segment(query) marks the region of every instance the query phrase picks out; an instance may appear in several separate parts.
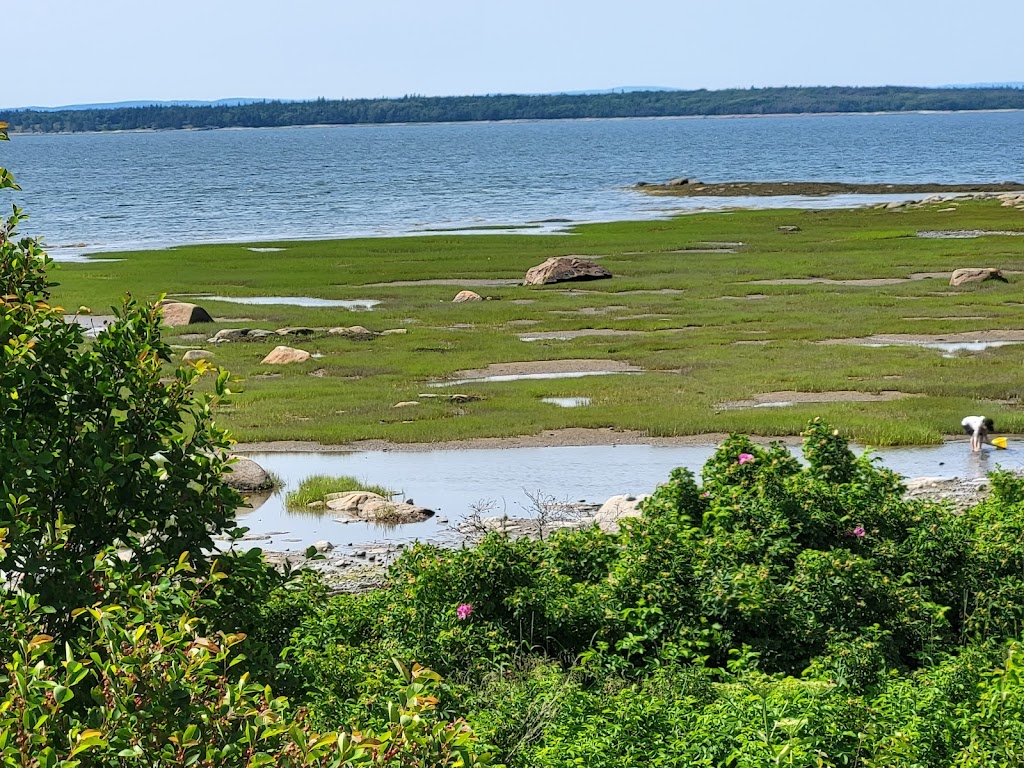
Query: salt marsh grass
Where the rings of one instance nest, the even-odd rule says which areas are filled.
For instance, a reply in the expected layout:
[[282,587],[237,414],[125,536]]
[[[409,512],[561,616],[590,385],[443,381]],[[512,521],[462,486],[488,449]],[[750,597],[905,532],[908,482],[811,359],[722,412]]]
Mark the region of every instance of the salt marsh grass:
[[309,505],[318,502],[323,502],[327,495],[333,493],[343,493],[355,491],[364,491],[374,493],[389,499],[397,495],[397,492],[379,485],[363,483],[356,478],[348,476],[333,477],[324,475],[313,475],[304,479],[297,489],[287,494],[286,501],[286,507],[291,511],[309,509]]
[[[568,427],[615,428],[665,437],[737,430],[762,435],[795,434],[816,414],[844,427],[851,438],[876,445],[938,442],[968,413],[985,412],[1005,431],[1024,432],[1024,414],[1017,405],[1024,344],[946,358],[935,349],[821,344],[827,340],[887,333],[935,334],[1023,328],[1018,270],[1024,270],[1024,238],[1000,236],[955,240],[917,238],[917,231],[943,229],[1024,230],[1024,213],[992,202],[962,202],[955,212],[938,213],[936,205],[901,210],[745,211],[684,216],[671,220],[587,225],[554,235],[458,235],[285,243],[286,251],[269,255],[247,249],[281,244],[214,245],[125,254],[125,261],[62,265],[55,300],[104,312],[127,292],[151,299],[163,292],[381,300],[372,311],[354,312],[337,308],[231,304],[199,301],[219,320],[214,325],[167,329],[170,342],[212,350],[216,361],[241,379],[240,392],[219,419],[240,441],[302,439],[334,444],[369,439],[418,442],[531,434]],[[459,384],[443,389],[480,398],[466,404],[418,397],[432,384],[496,362],[610,359],[644,368],[640,375],[557,380]],[[457,285],[366,286],[400,280],[517,278],[551,255],[598,255],[614,279],[537,287],[504,285],[477,289],[491,300],[453,305]],[[375,331],[404,327],[407,333],[360,341],[321,334],[285,342],[323,356],[294,366],[264,367],[259,362],[281,339],[207,347],[203,341],[180,342],[181,335],[230,328],[328,327],[357,324]],[[720,404],[778,391],[851,392],[896,390],[914,397],[884,402],[799,403],[791,407],[727,410]],[[952,288],[940,277],[883,284],[751,284],[752,280],[901,278],[965,266],[995,266],[1009,273],[1011,282]],[[519,333],[589,329],[634,330],[631,335],[521,341]],[[551,409],[541,398],[590,396],[589,408]],[[684,253],[707,242],[742,242],[736,253]],[[781,234],[778,225],[800,225],[800,233]]]

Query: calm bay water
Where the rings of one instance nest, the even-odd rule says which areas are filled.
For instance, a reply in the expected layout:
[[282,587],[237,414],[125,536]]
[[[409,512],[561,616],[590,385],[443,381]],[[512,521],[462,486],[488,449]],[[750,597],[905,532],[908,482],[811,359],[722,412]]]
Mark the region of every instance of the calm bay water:
[[[1024,166],[1024,112],[825,116],[762,118],[557,121],[511,123],[403,125],[113,134],[16,136],[0,149],[0,164],[10,168],[26,191],[3,197],[5,206],[12,200],[32,214],[25,232],[44,235],[55,256],[86,246],[117,249],[197,242],[252,241],[414,233],[428,229],[522,224],[550,219],[581,221],[633,219],[660,216],[686,208],[744,204],[804,204],[800,199],[654,199],[626,189],[631,184],[685,175],[707,181],[810,180],[860,182],[996,182],[1019,177]],[[823,204],[847,204],[857,199],[839,198]]]

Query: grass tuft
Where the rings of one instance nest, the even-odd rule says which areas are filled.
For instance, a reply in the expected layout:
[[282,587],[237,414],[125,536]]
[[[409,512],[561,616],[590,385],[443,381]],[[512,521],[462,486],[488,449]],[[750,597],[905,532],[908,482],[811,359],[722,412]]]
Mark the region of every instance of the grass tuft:
[[308,509],[308,504],[324,501],[325,496],[332,493],[341,493],[357,491],[364,491],[374,493],[389,499],[397,495],[396,491],[377,485],[364,483],[353,477],[347,476],[334,477],[323,475],[314,475],[305,479],[297,489],[289,493],[286,498],[286,508],[293,511]]

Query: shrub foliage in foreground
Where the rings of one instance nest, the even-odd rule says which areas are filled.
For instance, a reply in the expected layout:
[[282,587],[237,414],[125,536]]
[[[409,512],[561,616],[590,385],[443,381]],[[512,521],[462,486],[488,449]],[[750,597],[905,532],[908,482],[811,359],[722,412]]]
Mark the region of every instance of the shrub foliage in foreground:
[[899,477],[865,457],[855,457],[837,431],[817,420],[805,432],[803,465],[781,446],[762,447],[739,435],[727,439],[703,469],[700,485],[687,470],[676,470],[644,505],[644,515],[613,537],[594,530],[564,532],[538,542],[492,535],[475,548],[453,551],[422,545],[411,548],[391,569],[391,586],[371,594],[335,597],[296,628],[285,654],[299,695],[322,725],[341,722],[386,692],[388,658],[395,655],[418,659],[446,675],[459,707],[510,764],[523,766],[744,765],[955,765],[1014,764],[1023,758],[1010,735],[1021,735],[1020,637],[1024,606],[1024,483],[1006,473],[994,473],[991,499],[961,515],[942,504],[903,500]]
[[[305,615],[287,598],[290,585],[263,563],[259,552],[212,561],[213,536],[231,528],[240,497],[222,482],[229,440],[211,419],[215,398],[200,398],[192,390],[204,367],[166,372],[170,349],[160,340],[159,309],[127,301],[112,325],[88,343],[76,323],[65,323],[62,310],[48,305],[48,260],[36,240],[14,238],[21,215],[18,209],[0,224],[0,678],[0,765],[23,768],[163,766],[420,766],[490,766],[466,723],[437,712],[437,675],[424,667],[399,664],[398,699],[365,718],[370,725],[350,730],[313,731],[305,713],[241,671],[245,658],[236,652],[247,636],[232,629],[278,609],[278,616]],[[277,638],[272,629],[261,633],[252,669],[268,674]],[[12,177],[0,167],[0,189],[16,188]],[[216,396],[225,394],[226,373],[219,374]],[[209,571],[197,578],[192,565]]]

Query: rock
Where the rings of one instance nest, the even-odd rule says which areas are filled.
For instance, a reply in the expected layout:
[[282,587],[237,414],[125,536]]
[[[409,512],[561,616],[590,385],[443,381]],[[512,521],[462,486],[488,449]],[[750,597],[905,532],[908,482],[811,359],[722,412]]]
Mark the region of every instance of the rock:
[[895,201],[884,204],[884,208],[891,210],[900,209],[908,206],[910,201]]
[[482,300],[481,296],[473,291],[467,290],[462,290],[452,299],[453,303],[473,302]]
[[397,403],[392,406],[394,408],[401,408],[413,406],[416,406],[420,404],[418,401],[402,401]]
[[447,396],[448,401],[454,403],[463,404],[482,400],[482,397],[475,395],[469,395],[459,393],[461,394],[454,394]]
[[912,500],[947,502],[957,509],[962,510],[976,505],[985,499],[989,491],[988,481],[984,478],[969,481],[954,477],[921,477],[908,480],[905,484],[905,498]]
[[434,515],[433,511],[411,503],[393,502],[377,494],[357,491],[340,494],[328,494],[325,499],[328,509],[348,514],[364,520],[397,524],[423,521]]
[[382,336],[395,335],[403,335],[408,333],[407,329],[403,328],[397,328],[393,329],[388,329],[383,331],[378,334]]
[[691,181],[689,178],[683,177],[679,177],[670,180],[666,182],[665,186],[687,186],[685,185],[700,183],[695,181]]
[[274,348],[261,362],[262,364],[275,365],[281,365],[305,362],[311,358],[311,354],[308,352],[282,345]]
[[213,319],[205,309],[193,304],[182,302],[163,300],[160,304],[163,310],[163,324],[170,327],[181,326],[199,323],[213,323]]
[[251,329],[253,330],[248,330],[244,338],[246,340],[259,340],[278,335],[276,332],[263,329]]
[[323,509],[327,505],[322,501],[314,501],[307,504],[306,503],[306,507],[310,509]]
[[336,511],[357,515],[360,507],[368,500],[372,498],[384,498],[377,494],[369,492],[359,491],[349,491],[351,492],[331,493],[327,494],[324,498],[327,508]]
[[269,474],[258,464],[254,461],[245,457],[235,456],[223,478],[226,485],[241,491],[250,491],[265,490],[271,488],[273,484]]
[[777,231],[784,233],[791,233],[800,232],[801,228],[799,226],[791,225],[783,225],[777,227]]
[[319,553],[323,553],[331,551],[335,549],[335,545],[329,541],[325,540],[319,540],[312,545],[314,550]]
[[611,272],[602,266],[591,260],[573,256],[566,257],[553,257],[527,271],[523,285],[538,285],[569,281],[579,281],[608,278],[612,277]]
[[1002,274],[1000,270],[993,268],[960,268],[953,272],[949,282],[949,286],[957,286],[967,283],[978,283],[990,280],[996,280],[1004,282],[1010,282]]
[[276,335],[281,336],[311,336],[316,333],[316,329],[308,327],[285,327],[275,331]]
[[195,363],[201,360],[207,360],[214,357],[213,353],[203,350],[187,350],[182,356],[182,362],[187,363]]
[[599,528],[606,533],[617,533],[620,526],[619,521],[626,518],[633,518],[642,516],[638,505],[648,496],[635,497],[624,495],[617,495],[608,499],[597,512],[594,519]]
[[378,334],[362,326],[352,326],[350,327],[335,327],[328,329],[328,333],[332,335],[336,335],[351,339],[364,340],[375,338]]
[[245,338],[249,333],[249,329],[222,329],[216,333],[213,337],[208,340],[211,344],[239,341]]

